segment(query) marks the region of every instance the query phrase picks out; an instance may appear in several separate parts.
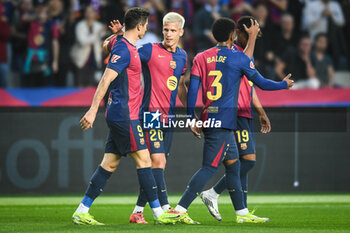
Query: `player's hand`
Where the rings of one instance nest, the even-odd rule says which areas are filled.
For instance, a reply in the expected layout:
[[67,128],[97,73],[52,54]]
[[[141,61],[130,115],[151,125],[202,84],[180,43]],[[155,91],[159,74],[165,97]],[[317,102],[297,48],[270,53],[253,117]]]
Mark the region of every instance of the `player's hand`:
[[201,129],[202,128],[198,128],[197,126],[192,127],[191,125],[190,128],[190,129],[196,138],[197,137],[199,139],[201,139],[201,133],[200,135]]
[[120,34],[122,33],[122,29],[124,26],[125,25],[121,25],[119,21],[120,20],[114,20],[112,21],[111,21],[109,26],[108,26],[110,30],[111,30],[113,34]]
[[90,110],[83,116],[83,117],[80,121],[80,125],[83,130],[89,130],[87,129],[92,128],[94,120],[95,120],[96,114],[96,113]]
[[259,118],[260,123],[261,127],[261,133],[264,133],[265,134],[270,132],[271,130],[271,124],[269,120],[269,119],[265,113],[264,115],[260,115]]
[[256,20],[250,19],[251,23],[251,26],[248,28],[244,23],[243,26],[245,30],[249,36],[250,37],[257,37],[258,33],[259,35],[260,29],[258,22]]
[[293,75],[289,73],[283,80],[284,81],[286,81],[288,85],[286,89],[290,89],[294,84],[294,80],[292,80],[289,78]]

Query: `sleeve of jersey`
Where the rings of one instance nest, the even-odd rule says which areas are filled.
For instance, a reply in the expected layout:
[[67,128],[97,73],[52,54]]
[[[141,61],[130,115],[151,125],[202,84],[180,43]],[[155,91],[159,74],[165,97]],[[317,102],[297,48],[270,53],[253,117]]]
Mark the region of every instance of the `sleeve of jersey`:
[[138,49],[138,51],[140,58],[142,62],[147,62],[151,59],[152,51],[152,44],[150,43],[148,43],[144,45]]
[[278,82],[267,79],[264,78],[255,68],[255,66],[253,62],[249,57],[244,54],[243,53],[241,60],[242,70],[244,74],[245,74],[247,78],[260,88],[264,90],[277,90],[286,89],[288,85],[286,81]]
[[197,99],[198,91],[200,84],[200,71],[197,59],[195,58],[193,62],[193,66],[191,72],[190,82],[188,90],[187,99],[187,113],[191,118],[192,120],[195,116],[195,107]]
[[110,40],[108,43],[107,48],[109,52],[111,52],[113,47],[116,42],[117,38],[117,36],[115,36],[111,39]]
[[195,107],[197,99],[198,92],[200,84],[200,78],[197,76],[192,74],[190,78],[190,82],[188,90],[187,99],[187,113],[190,117],[192,120],[195,116],[194,111],[195,113]]
[[119,74],[125,69],[127,68],[130,62],[130,53],[126,45],[122,43],[118,43],[117,45],[113,47],[109,60],[108,65],[107,63],[107,68],[113,69],[115,71]]
[[184,75],[187,69],[187,60],[188,58],[186,53],[186,58],[185,65],[183,70],[182,75]]

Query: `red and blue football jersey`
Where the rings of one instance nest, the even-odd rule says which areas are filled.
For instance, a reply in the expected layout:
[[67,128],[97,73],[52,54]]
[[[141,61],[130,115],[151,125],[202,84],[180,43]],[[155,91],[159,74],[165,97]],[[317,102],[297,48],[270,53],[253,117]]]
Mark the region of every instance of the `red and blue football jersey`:
[[[194,78],[200,79],[203,91],[202,94],[202,98],[204,106],[200,117],[202,121],[210,119],[214,121],[221,121],[221,128],[232,129],[236,129],[237,110],[239,89],[242,75],[246,75],[249,80],[257,76],[258,74],[252,61],[247,55],[237,50],[230,49],[225,46],[218,46],[207,50],[197,55],[193,62],[193,67],[191,73],[191,79]],[[190,93],[188,98],[191,98]]]
[[178,47],[176,48],[176,52],[171,52],[166,49],[162,43],[148,43],[139,48],[138,50],[142,63],[142,71],[144,79],[144,95],[142,103],[142,111],[149,111],[151,112],[159,110],[162,114],[161,120],[167,123],[168,121],[168,115],[171,119],[174,114],[174,108],[175,108],[178,85],[181,77],[186,70],[187,56],[186,52],[182,49]]
[[112,121],[122,121],[139,119],[139,113],[142,101],[143,91],[141,83],[141,76],[142,68],[139,55],[135,46],[130,43],[126,38],[120,37],[111,48],[112,49],[107,67],[108,68],[112,69],[118,73],[118,77],[110,83],[110,96],[108,102],[106,113],[106,119]]
[[[244,74],[241,80],[239,91],[238,104],[238,108],[237,115],[241,117],[245,117],[251,119],[252,117],[252,98],[253,88],[252,84],[247,78]],[[234,50],[243,51],[241,47],[236,44],[234,44],[232,49]]]

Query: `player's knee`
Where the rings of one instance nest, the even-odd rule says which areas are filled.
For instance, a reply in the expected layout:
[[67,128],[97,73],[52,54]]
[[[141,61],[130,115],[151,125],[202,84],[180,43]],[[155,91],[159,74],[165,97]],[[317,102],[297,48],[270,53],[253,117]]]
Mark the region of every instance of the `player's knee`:
[[233,160],[224,161],[226,162],[225,164],[226,174],[228,175],[239,176],[240,172],[240,161],[237,159]]
[[253,168],[256,164],[256,160],[252,160],[246,159],[241,158],[240,160],[241,166],[241,173],[243,169],[244,171],[242,172],[247,172]]
[[243,159],[253,161],[254,160],[255,162],[256,158],[256,155],[254,154],[246,154],[248,155],[244,155],[240,158]]
[[233,164],[239,160],[237,159],[233,159],[231,160],[226,160],[222,163],[224,163],[225,167],[230,165]]
[[206,172],[212,175],[215,175],[218,170],[218,167],[210,166],[205,166],[201,168],[207,171]]
[[159,168],[164,169],[166,164],[166,159],[164,154],[159,154],[155,155],[152,155],[152,168]]
[[142,168],[150,167],[152,166],[152,162],[149,156],[141,156],[143,157],[139,157],[136,161],[136,167],[137,169]]
[[102,167],[106,170],[110,172],[115,172],[119,164],[120,160],[115,161],[107,160],[103,160],[101,164],[101,168]]

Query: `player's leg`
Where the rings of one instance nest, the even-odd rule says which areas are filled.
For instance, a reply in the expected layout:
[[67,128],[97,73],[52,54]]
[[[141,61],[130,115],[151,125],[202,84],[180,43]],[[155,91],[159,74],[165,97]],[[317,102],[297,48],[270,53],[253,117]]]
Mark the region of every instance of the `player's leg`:
[[130,131],[131,139],[132,143],[130,151],[130,155],[133,159],[136,165],[137,173],[141,189],[144,191],[148,202],[152,210],[155,219],[155,223],[165,224],[172,223],[179,221],[181,216],[176,214],[170,213],[165,213],[161,207],[160,204],[157,193],[157,185],[152,172],[152,163],[149,151],[145,145],[144,134],[139,122],[140,121],[131,121],[130,127]]
[[92,176],[88,187],[83,198],[83,199],[75,212],[72,217],[74,223],[78,224],[95,225],[104,225],[97,221],[89,214],[89,210],[92,204],[96,198],[100,195],[112,173],[116,170],[120,162],[121,156],[113,153],[105,153],[102,161]]
[[254,154],[249,154],[241,156],[240,160],[241,166],[240,173],[241,183],[243,191],[244,201],[245,207],[248,208],[247,202],[248,188],[248,172],[255,166],[256,162],[256,155]]
[[135,162],[140,186],[144,191],[154,216],[156,224],[173,224],[180,221],[182,217],[179,214],[173,213],[164,212],[160,204],[157,194],[157,186],[153,175],[151,166],[152,164],[149,153],[148,149],[142,150],[130,153],[131,156]]
[[243,192],[240,175],[241,175],[241,163],[238,154],[239,154],[235,139],[233,135],[230,145],[233,145],[229,149],[226,157],[224,163],[226,170],[226,177],[225,175],[227,189],[228,189],[231,199],[235,209],[236,215],[236,222],[241,223],[247,222],[258,223],[266,222],[266,219],[255,216],[252,212],[249,212],[245,204]]
[[228,146],[225,140],[228,134],[228,130],[218,129],[209,129],[204,131],[205,139],[203,155],[203,162],[202,166],[193,176],[189,182],[188,187],[182,197],[175,209],[180,212],[186,212],[188,208],[193,201],[202,190],[207,182],[214,176],[218,169],[221,159],[226,155],[226,151]]
[[240,157],[241,169],[240,171],[241,183],[244,194],[244,199],[245,207],[249,208],[247,204],[248,182],[248,172],[255,166],[256,162],[255,139],[254,128],[254,124],[253,119],[242,117],[238,117],[237,120],[238,129],[235,133],[236,139]]
[[172,210],[168,200],[168,196],[166,184],[164,174],[167,161],[167,157],[169,156],[170,148],[172,143],[173,131],[171,128],[166,130],[158,130],[157,139],[160,143],[159,149],[157,145],[156,146],[157,141],[153,142],[154,148],[154,154],[152,154],[152,165],[153,173],[157,183],[158,189],[158,196],[163,210],[166,211]]
[[[248,172],[254,167],[255,163],[255,139],[253,127],[253,120],[248,118],[242,117],[237,117],[237,129],[235,132],[235,142],[237,143],[238,151],[240,158],[240,175],[245,207],[247,208],[248,177]],[[208,208],[209,212],[218,220],[221,221],[221,216],[217,204],[219,196],[226,188],[226,177],[225,175],[210,189],[205,191],[201,194],[201,198]]]
[[[145,135],[148,148],[151,152],[152,168],[152,172],[156,182],[158,192],[158,196],[161,206],[164,211],[169,211],[170,207],[168,200],[165,181],[164,176],[164,171],[166,163],[165,150],[164,141],[165,143],[166,133],[164,136],[162,129],[152,129],[150,130],[144,130]],[[140,186],[140,191],[136,205],[133,212],[130,217],[129,221],[132,223],[140,223],[144,224],[147,223],[144,218],[143,213],[144,207],[147,202],[147,198],[144,191]]]
[[[165,154],[157,153],[155,154],[151,154],[152,162],[152,173],[154,177],[157,187],[157,193],[161,207],[164,211],[166,211],[171,207],[169,206],[167,197],[166,188],[164,177],[164,170],[166,161],[165,156]],[[147,224],[146,220],[144,219],[143,212],[145,206],[147,202],[147,198],[146,193],[142,187],[140,185],[140,190],[137,202],[132,214],[131,215],[129,219],[130,223],[136,223]]]

